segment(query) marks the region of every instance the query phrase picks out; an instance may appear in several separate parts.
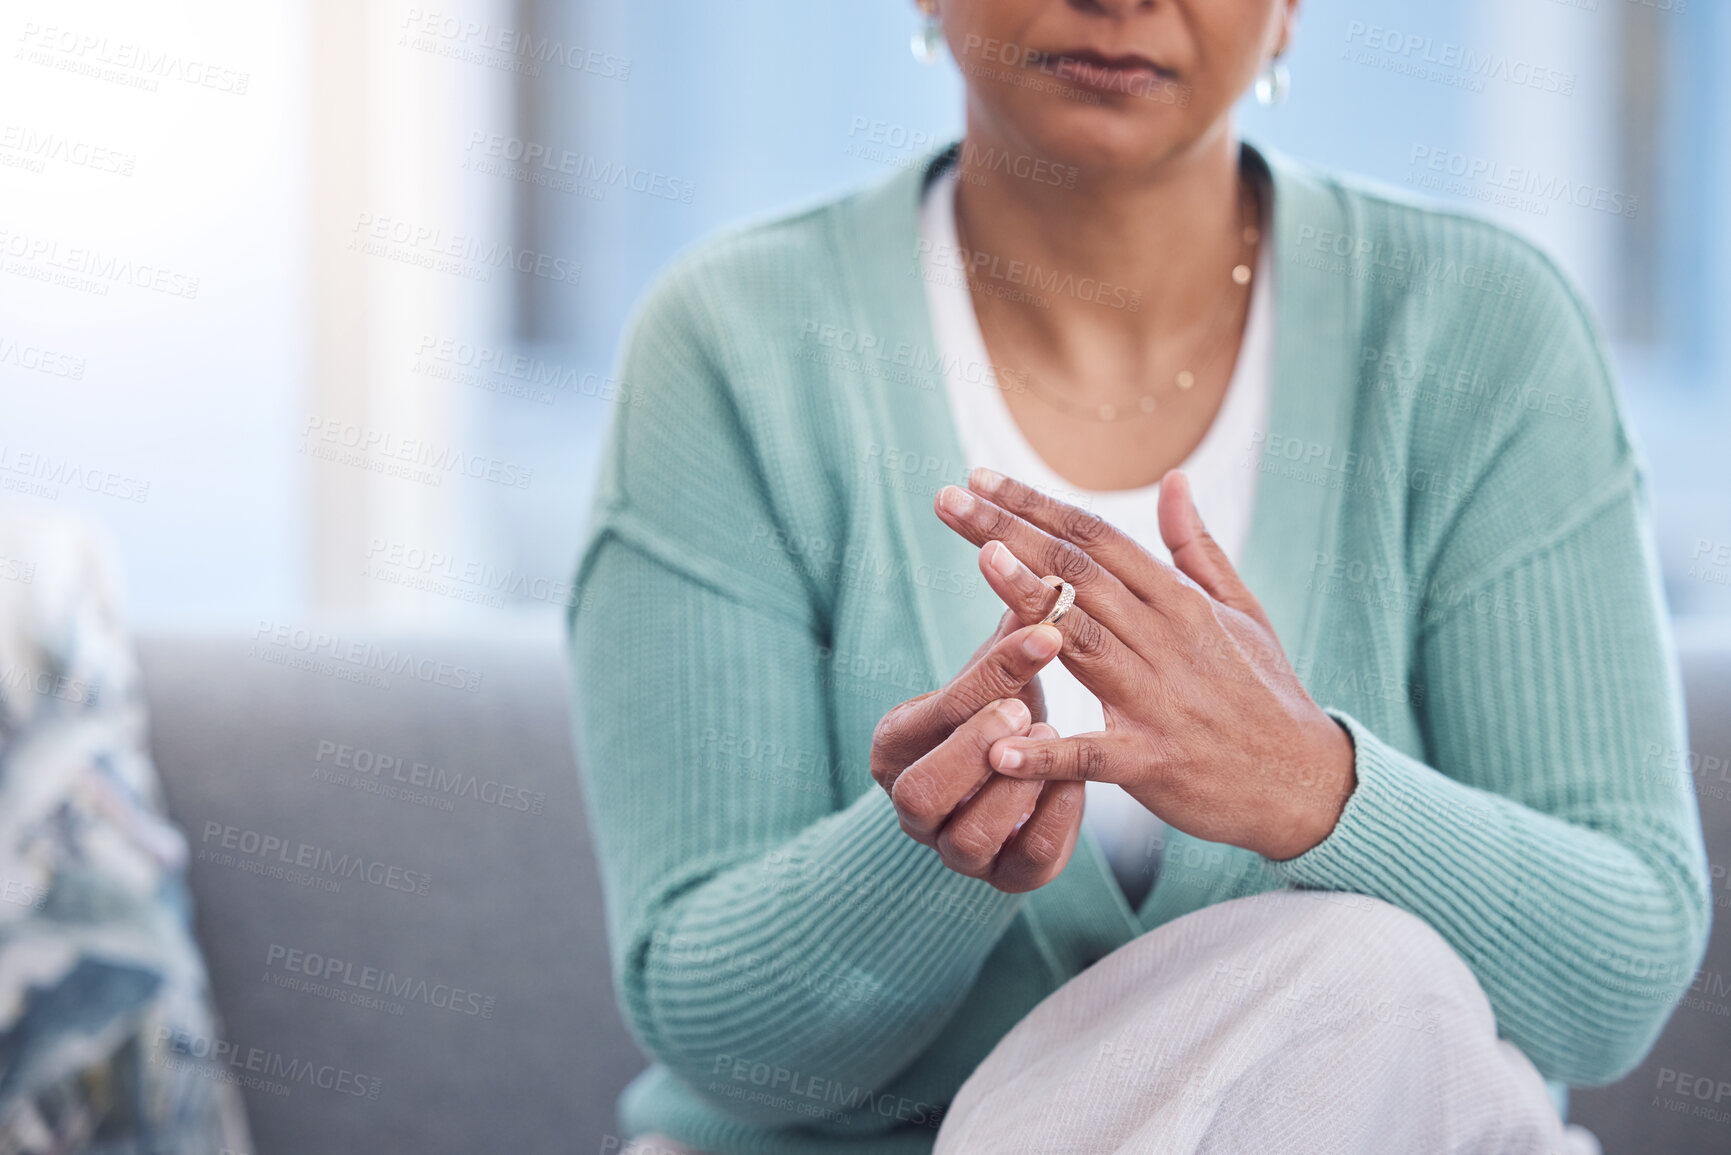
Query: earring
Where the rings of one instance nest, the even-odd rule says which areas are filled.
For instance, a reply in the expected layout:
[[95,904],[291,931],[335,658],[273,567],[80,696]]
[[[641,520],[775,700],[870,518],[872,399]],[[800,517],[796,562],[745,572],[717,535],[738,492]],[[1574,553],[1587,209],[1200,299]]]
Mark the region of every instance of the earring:
[[923,18],[920,28],[913,34],[910,44],[911,53],[918,62],[925,65],[932,65],[938,58],[939,46],[942,42],[942,33],[941,24],[935,12],[925,9],[922,5]]
[[1268,108],[1285,100],[1289,94],[1291,82],[1290,73],[1287,67],[1277,56],[1269,61],[1257,75],[1254,85],[1255,98],[1260,105]]

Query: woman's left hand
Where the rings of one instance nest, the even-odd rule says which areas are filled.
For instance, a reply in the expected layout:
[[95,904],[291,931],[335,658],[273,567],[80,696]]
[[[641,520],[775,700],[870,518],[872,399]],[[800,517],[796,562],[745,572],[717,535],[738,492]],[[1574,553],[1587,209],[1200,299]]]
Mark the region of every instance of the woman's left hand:
[[938,494],[936,510],[949,527],[983,549],[982,569],[995,590],[1026,625],[1039,621],[1055,603],[1055,591],[1039,577],[1053,573],[1076,588],[1075,606],[1057,625],[1064,638],[1060,659],[1104,706],[1105,730],[1051,739],[1001,738],[989,750],[991,766],[1009,777],[1049,780],[1096,780],[1117,783],[1166,823],[1198,838],[1241,846],[1276,861],[1297,857],[1329,836],[1356,784],[1352,741],[1346,730],[1318,706],[1300,684],[1263,610],[1200,522],[1184,474],[1171,470],[1160,485],[1159,524],[1176,567],[1161,562],[1101,518],[987,470],[974,470],[968,489],[948,486]]

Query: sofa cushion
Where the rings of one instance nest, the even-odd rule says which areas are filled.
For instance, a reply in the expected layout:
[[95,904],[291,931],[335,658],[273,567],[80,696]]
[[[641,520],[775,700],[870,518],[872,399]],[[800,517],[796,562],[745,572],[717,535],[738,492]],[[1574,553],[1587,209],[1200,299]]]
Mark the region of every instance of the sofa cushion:
[[154,751],[172,811],[189,840],[196,923],[228,1036],[249,1077],[246,1098],[257,1147],[266,1155],[330,1152],[596,1151],[610,1148],[616,1094],[645,1063],[621,1025],[610,983],[600,894],[569,739],[566,676],[557,634],[526,642],[440,640],[272,627],[253,636],[147,637],[141,641]]

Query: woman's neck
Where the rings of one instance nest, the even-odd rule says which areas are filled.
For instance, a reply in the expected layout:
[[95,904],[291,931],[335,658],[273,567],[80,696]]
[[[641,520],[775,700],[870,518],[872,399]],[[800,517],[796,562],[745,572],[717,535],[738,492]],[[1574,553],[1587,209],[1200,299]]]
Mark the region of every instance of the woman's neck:
[[[1103,174],[1096,169],[1078,168],[1072,185],[1066,168],[1032,168],[1039,159],[1025,144],[1004,138],[970,121],[956,192],[958,224],[975,264],[976,283],[984,276],[1016,281],[1038,302],[1016,294],[995,294],[992,307],[1000,318],[1012,320],[1020,340],[1039,349],[1051,362],[1112,362],[1127,370],[1156,359],[1158,349],[1191,340],[1209,327],[1234,297],[1230,271],[1244,258],[1242,230],[1245,201],[1240,182],[1239,141],[1229,126],[1152,172]],[[1064,179],[1049,184],[1053,170]]]

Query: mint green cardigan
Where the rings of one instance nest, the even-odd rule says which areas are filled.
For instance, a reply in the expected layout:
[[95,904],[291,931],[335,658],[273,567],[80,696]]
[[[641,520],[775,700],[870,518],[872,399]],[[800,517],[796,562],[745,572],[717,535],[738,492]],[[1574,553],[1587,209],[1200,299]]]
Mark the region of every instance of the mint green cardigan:
[[978,575],[974,550],[932,514],[933,493],[965,476],[919,272],[916,210],[929,160],[849,197],[707,241],[663,274],[636,310],[619,366],[632,400],[617,409],[571,612],[576,737],[601,865],[616,990],[632,1033],[655,1062],[621,1099],[626,1134],[655,1130],[711,1152],[925,1152],[958,1085],[1013,1024],[1068,978],[1136,936],[1208,904],[1286,886],[1362,892],[1415,912],[1444,936],[1480,979],[1501,1030],[1554,1085],[1607,1083],[1639,1063],[1700,962],[1711,916],[1696,800],[1674,768],[1685,739],[1679,683],[1648,523],[1644,469],[1584,306],[1548,258],[1498,227],[1263,154],[1273,173],[1277,331],[1269,429],[1243,450],[1261,474],[1242,569],[1312,696],[1352,731],[1358,784],[1333,834],[1302,857],[1281,862],[1170,831],[1157,887],[1132,911],[1090,836],[1046,888],[1013,896],[947,870],[933,851],[908,838],[867,770],[872,728],[889,707],[949,679],[995,626],[1002,608]]

